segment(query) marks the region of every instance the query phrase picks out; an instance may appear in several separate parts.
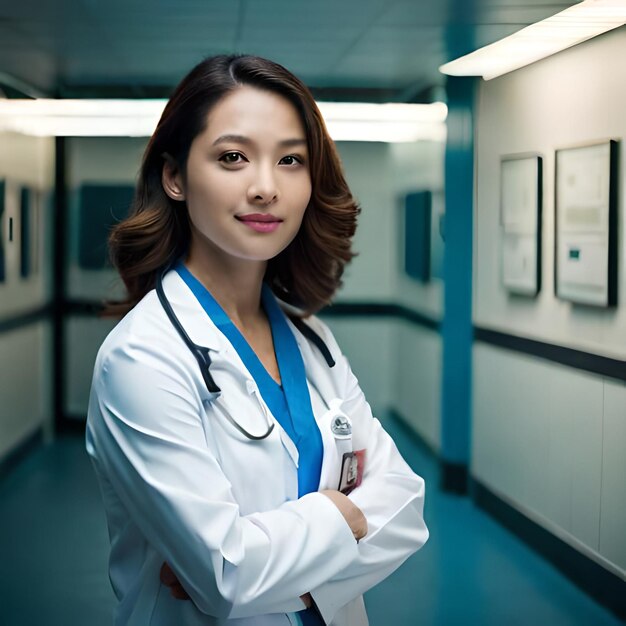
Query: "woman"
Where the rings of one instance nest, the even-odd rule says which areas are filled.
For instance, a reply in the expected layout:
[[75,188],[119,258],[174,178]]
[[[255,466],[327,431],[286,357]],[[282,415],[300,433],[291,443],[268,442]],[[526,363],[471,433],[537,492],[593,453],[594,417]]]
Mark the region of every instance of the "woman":
[[308,624],[367,625],[362,593],[391,573],[428,538],[422,516],[424,481],[410,470],[372,413],[329,329],[312,314],[331,301],[351,252],[350,245],[358,212],[320,114],[308,89],[282,66],[253,56],[216,56],[197,65],[175,90],[147,147],[131,216],[116,227],[111,237],[112,256],[129,292],[128,301],[117,311],[128,312],[103,343],[96,361],[88,416],[87,445],[101,484],[111,539],[110,577],[119,603],[115,623],[127,625]]

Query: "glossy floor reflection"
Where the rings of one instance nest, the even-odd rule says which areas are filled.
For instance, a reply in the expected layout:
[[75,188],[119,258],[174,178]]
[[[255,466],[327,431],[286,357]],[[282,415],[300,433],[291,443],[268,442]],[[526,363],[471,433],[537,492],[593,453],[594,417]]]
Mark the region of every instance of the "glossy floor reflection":
[[[425,547],[382,584],[365,596],[372,626],[486,626],[544,625],[616,626],[622,622],[594,602],[514,536],[473,505],[469,499],[445,494],[437,490],[437,468],[434,459],[395,422],[385,423],[406,459],[427,481],[426,517],[432,536]],[[108,536],[96,482],[80,436],[59,438],[54,444],[35,450],[0,482],[0,623],[4,626],[111,626],[114,601],[107,575]]]

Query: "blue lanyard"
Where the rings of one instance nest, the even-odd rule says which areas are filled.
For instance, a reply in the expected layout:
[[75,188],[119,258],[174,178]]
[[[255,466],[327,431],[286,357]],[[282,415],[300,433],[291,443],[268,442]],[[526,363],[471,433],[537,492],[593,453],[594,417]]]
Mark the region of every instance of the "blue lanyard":
[[299,455],[298,474],[298,497],[318,490],[323,453],[322,439],[313,414],[303,360],[294,336],[288,324],[284,313],[278,304],[269,286],[264,283],[262,289],[262,303],[270,324],[282,385],[280,385],[272,378],[246,340],[211,294],[185,266],[181,259],[175,269],[191,290],[211,320],[232,344],[255,381],[264,400],[273,415],[296,446]]

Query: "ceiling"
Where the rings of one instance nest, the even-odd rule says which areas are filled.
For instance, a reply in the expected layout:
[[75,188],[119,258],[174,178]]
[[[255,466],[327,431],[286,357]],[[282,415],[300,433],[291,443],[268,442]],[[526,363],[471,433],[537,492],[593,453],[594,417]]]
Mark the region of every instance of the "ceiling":
[[512,33],[529,24],[559,12],[577,2],[556,0],[45,0],[0,0],[0,89],[8,97],[38,96],[59,97],[166,97],[184,74],[205,56],[219,53],[244,52],[268,57],[288,67],[312,88],[318,99],[415,102],[441,98],[445,78],[436,70],[441,64]]

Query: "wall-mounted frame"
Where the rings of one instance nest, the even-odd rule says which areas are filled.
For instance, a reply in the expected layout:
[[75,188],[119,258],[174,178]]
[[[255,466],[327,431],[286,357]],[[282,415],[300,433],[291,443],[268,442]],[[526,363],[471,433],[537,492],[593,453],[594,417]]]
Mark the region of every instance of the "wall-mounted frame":
[[404,205],[405,210],[404,229],[405,235],[404,258],[405,273],[412,278],[424,283],[429,282],[431,277],[431,230],[432,208],[432,191],[426,190],[406,194]]
[[502,282],[506,290],[512,293],[529,296],[536,296],[541,288],[542,186],[542,158],[535,154],[521,154],[502,157],[500,165],[500,215],[501,237],[501,270]]
[[27,187],[20,187],[20,212],[20,275],[22,279],[26,279],[31,275],[32,257],[32,235],[31,228],[32,222],[33,190]]
[[5,229],[4,222],[5,218],[4,214],[5,210],[5,190],[6,186],[4,180],[0,180],[0,283],[4,283],[6,279],[5,243]]
[[587,145],[557,150],[555,162],[555,293],[559,298],[578,303],[603,307],[615,306],[617,302],[617,161],[618,141],[608,140]]
[[127,216],[133,198],[134,190],[133,185],[97,183],[99,184],[85,184],[80,187],[79,194],[78,245],[78,260],[80,268],[88,270],[101,270],[107,267],[108,261],[107,241],[111,228]]
[[20,277],[26,280],[39,273],[40,238],[41,216],[40,206],[42,193],[33,187],[25,186],[19,186],[19,222],[20,244]]

